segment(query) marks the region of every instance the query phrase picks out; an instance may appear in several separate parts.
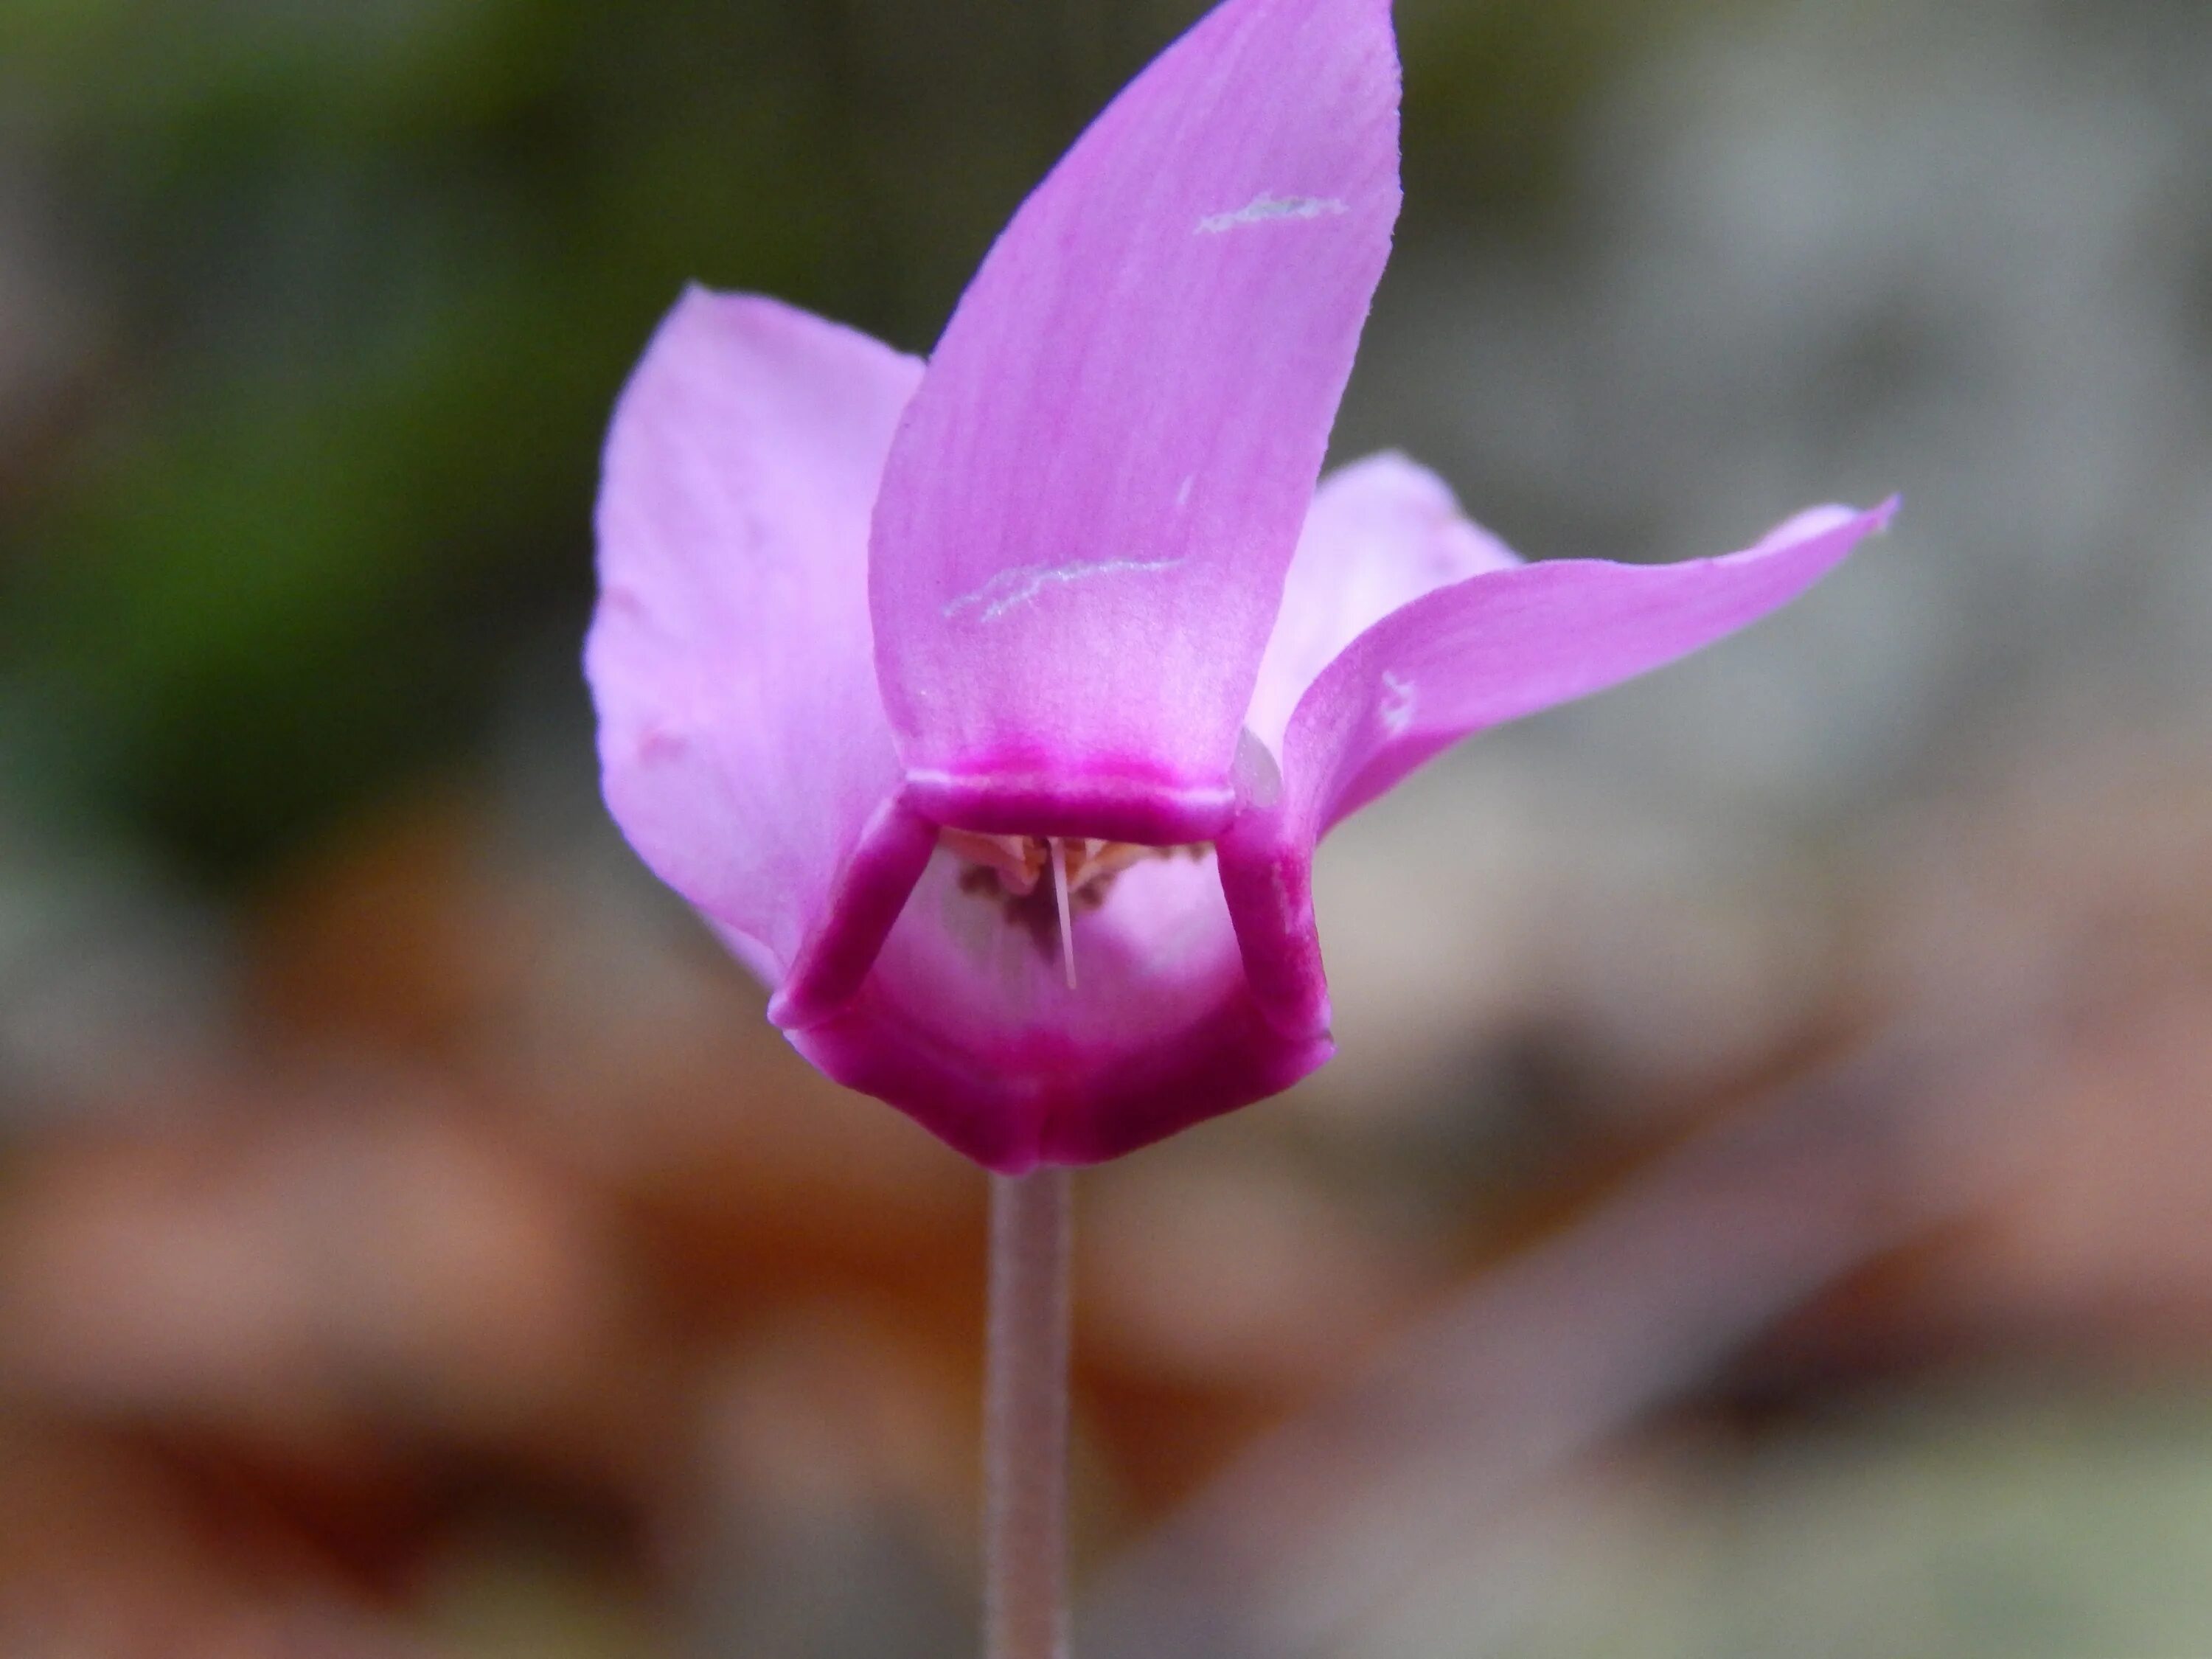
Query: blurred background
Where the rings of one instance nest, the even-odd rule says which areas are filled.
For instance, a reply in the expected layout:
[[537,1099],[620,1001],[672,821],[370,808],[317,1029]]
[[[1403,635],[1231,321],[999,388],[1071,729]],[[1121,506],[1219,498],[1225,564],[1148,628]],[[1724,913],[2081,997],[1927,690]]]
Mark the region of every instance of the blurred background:
[[[1807,602],[1692,664],[1474,743],[1349,824],[1320,866],[1341,1057],[1301,1090],[1085,1177],[1076,1416],[1085,1659],[1779,1655],[2183,1659],[2212,1648],[2212,9],[2174,0],[1402,0],[1407,210],[1337,437],[1340,457],[1402,446],[1528,555],[1673,558],[1738,547],[1808,501],[1906,496],[1899,527]],[[924,350],[994,230],[1091,113],[1200,9],[1186,0],[0,0],[0,1651],[32,1659],[934,1657],[973,1650],[982,1177],[890,1111],[818,1082],[763,1022],[760,995],[626,852],[599,807],[580,673],[598,437],[622,377],[684,281],[770,291]]]

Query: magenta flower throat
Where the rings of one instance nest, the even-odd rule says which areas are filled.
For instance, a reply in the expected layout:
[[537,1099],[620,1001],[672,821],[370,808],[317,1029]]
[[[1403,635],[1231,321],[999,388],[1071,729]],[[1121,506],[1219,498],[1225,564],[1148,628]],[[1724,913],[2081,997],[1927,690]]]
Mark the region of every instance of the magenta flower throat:
[[1387,0],[1227,0],[1147,69],[1079,139],[992,247],[927,364],[767,299],[689,292],[661,326],[620,401],[607,446],[598,523],[601,597],[586,647],[607,801],[635,848],[771,988],[770,1018],[828,1075],[890,1103],[994,1170],[1103,1160],[1286,1087],[1331,1054],[1329,1004],[1310,896],[1313,852],[1328,830],[1460,738],[1668,663],[1785,604],[1838,564],[1894,509],[1813,508],[1731,556],[1656,568],[1580,560],[1526,565],[1463,515],[1441,482],[1395,454],[1318,475],[1397,212],[1399,74]]

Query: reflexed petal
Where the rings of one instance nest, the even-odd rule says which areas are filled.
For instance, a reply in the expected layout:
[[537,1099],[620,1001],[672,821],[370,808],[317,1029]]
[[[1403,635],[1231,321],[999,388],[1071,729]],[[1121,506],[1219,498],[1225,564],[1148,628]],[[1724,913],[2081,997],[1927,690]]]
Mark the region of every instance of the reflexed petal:
[[1232,810],[1229,772],[1257,670],[1397,210],[1397,66],[1386,0],[1228,0],[1151,66],[1099,118],[1018,213],[961,301],[892,449],[874,524],[872,600],[885,702],[921,809],[963,827],[1156,841],[1206,839]]
[[1863,538],[1887,526],[1895,501],[1868,513],[1828,507],[1798,514],[1745,553],[1656,567],[1579,560],[1495,568],[1426,593],[1369,627],[1325,668],[1298,702],[1284,741],[1278,793],[1243,816],[1218,844],[1223,882],[1254,995],[1278,1027],[1291,1036],[1325,1032],[1330,1012],[1311,904],[1311,853],[1325,830],[1462,736],[1610,686],[1690,653],[1781,606],[1840,562]]
[[775,983],[818,919],[842,859],[899,777],[876,683],[866,596],[868,514],[895,425],[921,374],[921,365],[867,338],[767,300],[690,291],[665,320],[621,399],[608,441],[598,516],[601,592],[585,657],[597,707],[604,791],[623,833],[659,876],[716,922],[756,942],[743,956]]
[[1282,758],[1287,808],[1317,836],[1451,743],[1473,732],[1608,687],[1690,653],[1780,607],[1838,565],[1864,537],[1887,526],[1895,501],[1866,513],[1826,507],[1799,514],[1742,553],[1660,566],[1568,560],[1490,571],[1427,594],[1371,626],[1326,668],[1305,694],[1290,723]]
[[1502,542],[1465,518],[1448,486],[1431,472],[1399,454],[1384,453],[1346,467],[1324,478],[1311,506],[1287,577],[1281,611],[1267,644],[1247,724],[1279,756],[1286,726],[1299,699],[1327,665],[1369,625],[1431,591],[1484,571],[1511,568],[1520,562]]
[[941,851],[923,876],[857,997],[839,1014],[790,1034],[799,1049],[835,1079],[890,1102],[978,1162],[1012,1174],[1042,1162],[1087,1163],[1111,1157],[1284,1088],[1328,1057],[1327,1039],[1291,1042],[1278,1035],[1252,1004],[1212,859],[1176,852],[1124,869],[1097,909],[1079,908],[1073,921],[1080,989],[1065,984],[1048,892],[1010,918],[1006,898],[989,875],[963,887],[963,863]]

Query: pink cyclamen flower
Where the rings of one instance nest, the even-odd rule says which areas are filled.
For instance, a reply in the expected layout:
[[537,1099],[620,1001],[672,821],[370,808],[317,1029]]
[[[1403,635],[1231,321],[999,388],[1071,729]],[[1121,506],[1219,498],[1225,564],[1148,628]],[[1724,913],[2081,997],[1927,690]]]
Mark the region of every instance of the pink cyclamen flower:
[[1398,68],[1387,0],[1226,0],[1124,90],[1023,206],[982,264],[928,364],[767,299],[689,292],[661,326],[620,401],[608,442],[598,521],[602,594],[586,649],[607,801],[635,848],[773,988],[769,1016],[824,1073],[895,1105],[994,1170],[1103,1160],[1286,1087],[1332,1053],[1329,1008],[1310,896],[1312,854],[1326,830],[1460,738],[1672,661],[1784,604],[1837,564],[1893,509],[1813,508],[1736,555],[1655,568],[1582,560],[1527,565],[1464,517],[1436,477],[1389,454],[1316,480],[1398,209]]

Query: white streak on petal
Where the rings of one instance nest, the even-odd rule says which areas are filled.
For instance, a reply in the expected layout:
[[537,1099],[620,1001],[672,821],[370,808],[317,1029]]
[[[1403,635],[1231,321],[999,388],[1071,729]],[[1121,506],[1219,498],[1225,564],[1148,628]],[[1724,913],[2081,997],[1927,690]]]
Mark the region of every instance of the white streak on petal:
[[969,610],[979,611],[979,620],[988,623],[1034,599],[1048,586],[1072,584],[1104,575],[1164,572],[1179,567],[1183,558],[1148,561],[1121,559],[1075,563],[1057,567],[1036,565],[1017,567],[1001,571],[980,587],[944,605],[942,615],[949,620]]
[[1393,672],[1386,671],[1380,676],[1384,696],[1378,707],[1378,716],[1387,732],[1393,738],[1402,736],[1412,722],[1415,702],[1415,687],[1411,681]]
[[1347,211],[1346,204],[1340,199],[1309,197],[1277,197],[1264,193],[1243,208],[1209,216],[1200,220],[1196,228],[1200,234],[1217,234],[1243,228],[1285,220],[1311,220],[1323,216],[1342,215]]

